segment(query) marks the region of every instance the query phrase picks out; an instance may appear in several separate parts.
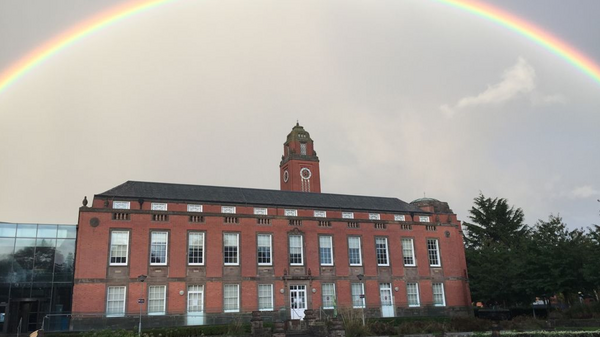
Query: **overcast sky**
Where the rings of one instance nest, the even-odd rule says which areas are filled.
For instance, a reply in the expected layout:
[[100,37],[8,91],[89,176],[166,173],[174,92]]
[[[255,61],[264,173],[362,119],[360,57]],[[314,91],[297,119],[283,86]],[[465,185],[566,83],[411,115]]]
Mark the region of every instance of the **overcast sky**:
[[[81,200],[130,180],[279,189],[279,164],[285,138],[297,120],[310,132],[321,162],[322,192],[396,197],[409,202],[424,195],[446,201],[462,220],[468,220],[468,212],[477,194],[508,199],[510,204],[523,208],[529,225],[558,212],[572,228],[600,224],[600,148],[600,84],[551,52],[498,24],[433,0],[357,1],[179,1],[168,3],[113,24],[62,50],[0,93],[0,222],[76,223]],[[38,45],[83,20],[113,6],[118,1],[34,0],[1,0],[0,5],[0,72]],[[600,63],[600,0],[500,0],[488,2],[531,21]]]

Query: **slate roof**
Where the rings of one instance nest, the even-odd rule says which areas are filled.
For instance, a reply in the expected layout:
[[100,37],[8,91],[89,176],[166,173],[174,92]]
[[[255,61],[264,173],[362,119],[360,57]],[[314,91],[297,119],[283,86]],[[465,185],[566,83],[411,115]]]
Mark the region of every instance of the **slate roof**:
[[189,202],[266,206],[290,207],[324,209],[337,209],[380,212],[419,213],[428,213],[415,206],[396,198],[347,195],[258,189],[231,187],[225,187],[148,182],[128,181],[122,184],[96,196],[97,197],[137,199]]

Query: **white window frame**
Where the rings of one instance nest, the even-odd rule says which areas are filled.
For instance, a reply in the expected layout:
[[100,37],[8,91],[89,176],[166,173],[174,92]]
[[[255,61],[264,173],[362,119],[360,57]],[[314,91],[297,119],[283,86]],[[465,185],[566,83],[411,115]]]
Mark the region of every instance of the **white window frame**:
[[[322,305],[323,309],[334,309],[337,303],[336,298],[335,283],[322,283],[321,287],[322,299]],[[326,300],[325,296],[330,296],[333,298],[329,301]],[[331,293],[329,293],[329,290],[331,290]],[[326,289],[326,288],[331,288],[327,290]],[[328,303],[325,302],[330,302]]]
[[[360,236],[349,236],[348,239],[348,247],[349,265],[352,266],[362,266],[362,240]],[[358,256],[359,262],[357,263],[353,263],[351,262],[351,258],[350,249],[358,249]],[[358,243],[358,247],[351,247],[351,239],[357,239]]]
[[396,214],[395,216],[394,214],[394,221],[406,221],[406,219],[405,215],[400,215]]
[[151,203],[151,210],[156,211],[167,211],[168,206],[167,203],[153,203],[155,202]]
[[[223,261],[224,265],[239,265],[240,263],[240,252],[239,237],[239,233],[235,233],[225,232],[227,233],[223,233],[223,256],[224,260]],[[236,248],[236,252],[235,256],[236,262],[224,262],[227,257],[225,251],[226,247],[234,247]],[[235,242],[236,240],[235,246],[226,246],[225,243],[225,237],[227,236],[235,236]]]
[[[107,286],[106,305],[106,316],[109,317],[121,317],[125,315],[126,305],[127,291],[126,286],[109,286],[108,288]],[[121,312],[109,312],[109,303],[112,302],[118,302],[122,301],[122,308]],[[118,300],[111,299],[111,290],[114,291],[117,289],[122,289],[123,291],[123,295],[122,299],[116,299]]]
[[380,220],[380,214],[378,213],[369,213],[369,220]]
[[[429,265],[432,267],[441,267],[441,256],[439,246],[439,240],[436,238],[428,238],[426,242],[427,246]],[[432,263],[432,259],[433,255],[431,254],[435,254],[435,258],[437,259],[437,263]],[[435,242],[435,247],[433,248],[430,247],[430,242]]]
[[[442,307],[446,306],[445,295],[444,284],[442,283],[432,283],[432,287],[433,299],[434,306]],[[436,296],[441,297],[441,302],[436,302]],[[436,288],[441,291],[441,293],[439,292],[436,294]]]
[[[289,235],[288,240],[289,247],[288,251],[289,255],[289,259],[290,265],[304,265],[303,248],[303,235]],[[299,248],[300,250],[300,262],[293,263],[291,262],[292,248]],[[296,238],[297,236],[299,239],[300,246],[298,247],[292,247],[292,238]]]
[[[272,265],[273,263],[273,253],[272,238],[272,234],[263,233],[259,233],[258,235],[257,233],[257,261],[258,265],[265,266]],[[259,247],[268,247],[269,251],[269,262],[260,262],[259,259],[260,258],[259,253]],[[260,237],[268,237],[268,246],[264,245],[261,245],[259,238]]]
[[[401,238],[401,242],[403,261],[404,266],[416,266],[416,259],[414,245],[414,239],[412,238]],[[412,259],[412,263],[407,263],[407,262],[408,257]],[[407,256],[408,254],[409,251],[411,256]]]
[[[364,290],[364,283],[351,283],[351,294],[352,304],[353,308],[365,308],[365,304],[366,296],[360,297],[360,295],[365,295]],[[358,290],[360,293],[358,294],[354,293]]]
[[[259,284],[258,287],[258,310],[261,311],[273,311],[274,309],[273,289],[273,285],[271,284]],[[264,306],[264,302],[267,297],[269,302],[270,306]],[[263,290],[263,294],[264,294],[265,289],[268,295],[269,296],[261,296],[261,287]],[[262,302],[261,304],[261,300],[262,298]]]
[[236,214],[236,207],[234,206],[221,206],[221,213],[226,214]]
[[112,208],[115,209],[124,209],[129,210],[130,208],[130,201],[113,201]]
[[253,212],[255,216],[256,215],[268,215],[268,209],[266,208],[254,208]]
[[[419,307],[420,305],[419,285],[418,283],[408,283],[406,284],[407,294],[407,302],[409,307]],[[410,297],[411,295],[416,296],[416,303],[411,304],[410,301]],[[414,285],[415,294],[411,294],[411,287],[412,289]]]
[[[388,239],[387,237],[376,237],[375,240],[376,256],[375,256],[377,261],[376,261],[378,266],[389,266],[390,264],[389,248]],[[376,247],[382,243],[377,241],[384,240],[385,246],[385,254],[386,262],[384,263],[380,263],[378,256],[378,251],[380,248]]]
[[[128,257],[129,249],[129,231],[111,231],[111,242],[109,256],[109,265],[112,266],[127,266],[129,261]],[[112,236],[116,234],[124,234],[126,235],[125,246],[125,261],[124,263],[120,262],[112,262],[113,254],[113,247],[116,247],[115,241],[116,241],[114,236]],[[118,244],[118,246],[122,246],[124,244]]]
[[[150,265],[167,265],[168,263],[169,243],[169,232],[167,231],[151,231],[150,236],[151,236],[150,253]],[[155,234],[164,234],[162,233],[166,234],[165,245],[165,261],[163,262],[152,262],[152,248],[155,243],[153,236]],[[157,244],[161,243],[157,241]]]
[[314,217],[322,218],[326,218],[327,216],[327,215],[326,211],[321,211],[315,210],[314,213]]
[[[224,312],[239,312],[240,310],[240,299],[239,284],[224,284],[223,287],[223,308]],[[232,299],[235,299],[235,308],[227,309],[226,308],[227,291],[225,290],[228,288],[235,288],[235,297],[232,297]]]
[[284,212],[284,216],[298,216],[298,211],[295,209],[285,209]]
[[188,204],[187,207],[187,211],[190,212],[203,212],[203,205],[193,204]]
[[428,222],[426,223],[430,222],[430,217],[428,216],[419,216],[419,222],[424,222],[422,223]]
[[[319,259],[320,265],[327,266],[333,266],[334,264],[333,245],[333,237],[330,235],[319,235]],[[325,253],[328,251],[330,262],[323,262],[323,258],[327,256],[323,255]]]
[[345,219],[354,219],[354,213],[352,212],[342,212],[342,218]]
[[[164,315],[166,311],[166,285],[149,285],[148,288],[148,295],[147,293],[148,303],[147,309],[148,311],[148,315]],[[162,301],[162,306],[161,310],[153,311],[152,305],[152,301]],[[163,296],[158,298],[151,298],[152,290],[157,290],[159,291],[153,294]]]
[[[189,233],[188,231],[188,250],[187,254],[188,260],[188,265],[204,265],[205,263],[205,250],[206,252],[205,243],[205,233],[203,232],[190,231]],[[201,242],[200,246],[202,250],[201,258],[202,262],[198,263],[199,262],[190,262],[190,249],[192,246],[192,236],[196,236],[194,235],[201,235]]]

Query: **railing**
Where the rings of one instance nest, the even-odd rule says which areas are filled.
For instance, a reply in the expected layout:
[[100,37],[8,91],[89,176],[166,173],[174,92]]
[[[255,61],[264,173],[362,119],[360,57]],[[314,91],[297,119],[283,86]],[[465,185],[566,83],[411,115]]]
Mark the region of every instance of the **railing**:
[[257,218],[257,224],[262,225],[270,225],[271,223],[271,219],[269,218],[259,218],[261,217]]
[[351,222],[347,222],[347,227],[349,228],[353,228],[357,229],[361,227],[360,226],[359,222],[349,221]]
[[130,220],[130,213],[125,213],[120,212],[116,213],[112,213],[112,220],[121,221],[126,221]]
[[224,223],[227,224],[238,224],[239,222],[239,218],[237,217],[224,217]]
[[204,223],[204,216],[198,215],[191,215],[189,218],[189,222],[194,223]]
[[332,226],[331,221],[325,221],[322,220],[318,221],[318,226],[321,227],[330,227]]
[[385,230],[387,227],[386,223],[374,223],[374,228],[377,229],[381,230]]
[[289,225],[292,226],[302,226],[302,220],[298,220],[290,219],[289,221]]
[[152,214],[152,221],[159,222],[166,222],[169,220],[169,216],[166,214]]

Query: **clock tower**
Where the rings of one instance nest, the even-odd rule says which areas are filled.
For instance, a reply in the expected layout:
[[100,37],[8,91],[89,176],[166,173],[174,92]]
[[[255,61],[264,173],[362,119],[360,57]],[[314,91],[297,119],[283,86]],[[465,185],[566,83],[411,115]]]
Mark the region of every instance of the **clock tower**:
[[313,141],[307,131],[297,123],[287,137],[284,147],[284,153],[280,165],[280,182],[281,190],[320,193],[321,191],[320,183],[319,160],[313,146]]

